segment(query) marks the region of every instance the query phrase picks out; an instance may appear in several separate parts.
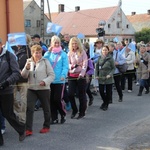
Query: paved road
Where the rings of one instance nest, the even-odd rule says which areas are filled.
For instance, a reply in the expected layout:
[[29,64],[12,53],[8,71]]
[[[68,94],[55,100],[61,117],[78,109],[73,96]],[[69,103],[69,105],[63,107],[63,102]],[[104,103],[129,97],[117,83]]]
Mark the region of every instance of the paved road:
[[51,126],[51,132],[46,134],[40,134],[39,131],[42,127],[43,115],[41,110],[35,112],[34,121],[34,133],[32,136],[28,137],[21,144],[18,140],[18,136],[16,132],[7,123],[7,128],[4,137],[5,141],[5,145],[1,148],[5,149],[18,150],[42,150],[40,149],[49,150],[132,150],[139,150],[134,147],[142,146],[141,142],[146,145],[148,139],[150,139],[150,97],[149,99],[150,94],[146,95],[144,93],[142,97],[135,96],[137,95],[138,87],[135,86],[133,93],[127,93],[127,91],[124,91],[124,102],[117,102],[118,97],[115,90],[113,96],[113,104],[110,105],[109,109],[105,112],[99,109],[99,107],[102,102],[99,96],[95,96],[94,104],[88,108],[87,113],[85,118],[80,120],[74,119],[70,119],[71,112],[68,112],[67,116],[67,120],[65,124],[61,125],[61,124]]

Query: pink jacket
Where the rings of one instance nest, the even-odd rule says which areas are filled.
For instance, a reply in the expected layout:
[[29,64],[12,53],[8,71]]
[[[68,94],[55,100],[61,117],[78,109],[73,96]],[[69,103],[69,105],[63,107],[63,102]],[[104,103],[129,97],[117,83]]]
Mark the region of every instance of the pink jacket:
[[84,50],[81,54],[81,55],[78,56],[76,52],[70,52],[68,53],[69,63],[69,73],[70,75],[68,76],[76,77],[80,76],[84,77],[86,73],[88,61],[87,55],[85,51]]

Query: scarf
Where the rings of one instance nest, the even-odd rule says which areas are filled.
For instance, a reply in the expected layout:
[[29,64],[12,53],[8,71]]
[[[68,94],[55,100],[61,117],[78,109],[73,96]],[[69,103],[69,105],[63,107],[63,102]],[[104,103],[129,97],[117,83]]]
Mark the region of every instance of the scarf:
[[62,49],[62,47],[60,45],[59,47],[55,47],[51,49],[53,50],[50,52],[55,53],[59,53]]

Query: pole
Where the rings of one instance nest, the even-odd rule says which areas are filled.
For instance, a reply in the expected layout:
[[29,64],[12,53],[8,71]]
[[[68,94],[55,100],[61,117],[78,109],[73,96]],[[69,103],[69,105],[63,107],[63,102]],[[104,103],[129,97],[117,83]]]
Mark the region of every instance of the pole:
[[49,0],[47,0],[48,12],[50,22],[52,22],[51,17],[50,8],[49,4]]

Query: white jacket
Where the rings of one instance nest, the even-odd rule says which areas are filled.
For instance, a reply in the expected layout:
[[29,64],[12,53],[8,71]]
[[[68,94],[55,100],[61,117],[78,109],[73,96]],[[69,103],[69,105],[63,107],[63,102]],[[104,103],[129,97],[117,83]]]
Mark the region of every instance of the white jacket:
[[[30,71],[26,69],[26,65],[25,66],[21,73],[23,78],[28,78],[29,88],[29,89],[36,90],[41,90],[50,89],[50,84],[54,79],[55,75],[54,74],[53,69],[51,65],[47,59],[43,58],[42,58],[35,64],[32,58],[28,59],[26,64],[29,62],[31,63]],[[42,81],[46,82],[45,83],[45,86],[41,86],[38,84]]]
[[126,70],[133,70],[134,68],[135,55],[133,51],[129,51],[128,54],[125,50],[126,63],[128,64],[128,69]]

